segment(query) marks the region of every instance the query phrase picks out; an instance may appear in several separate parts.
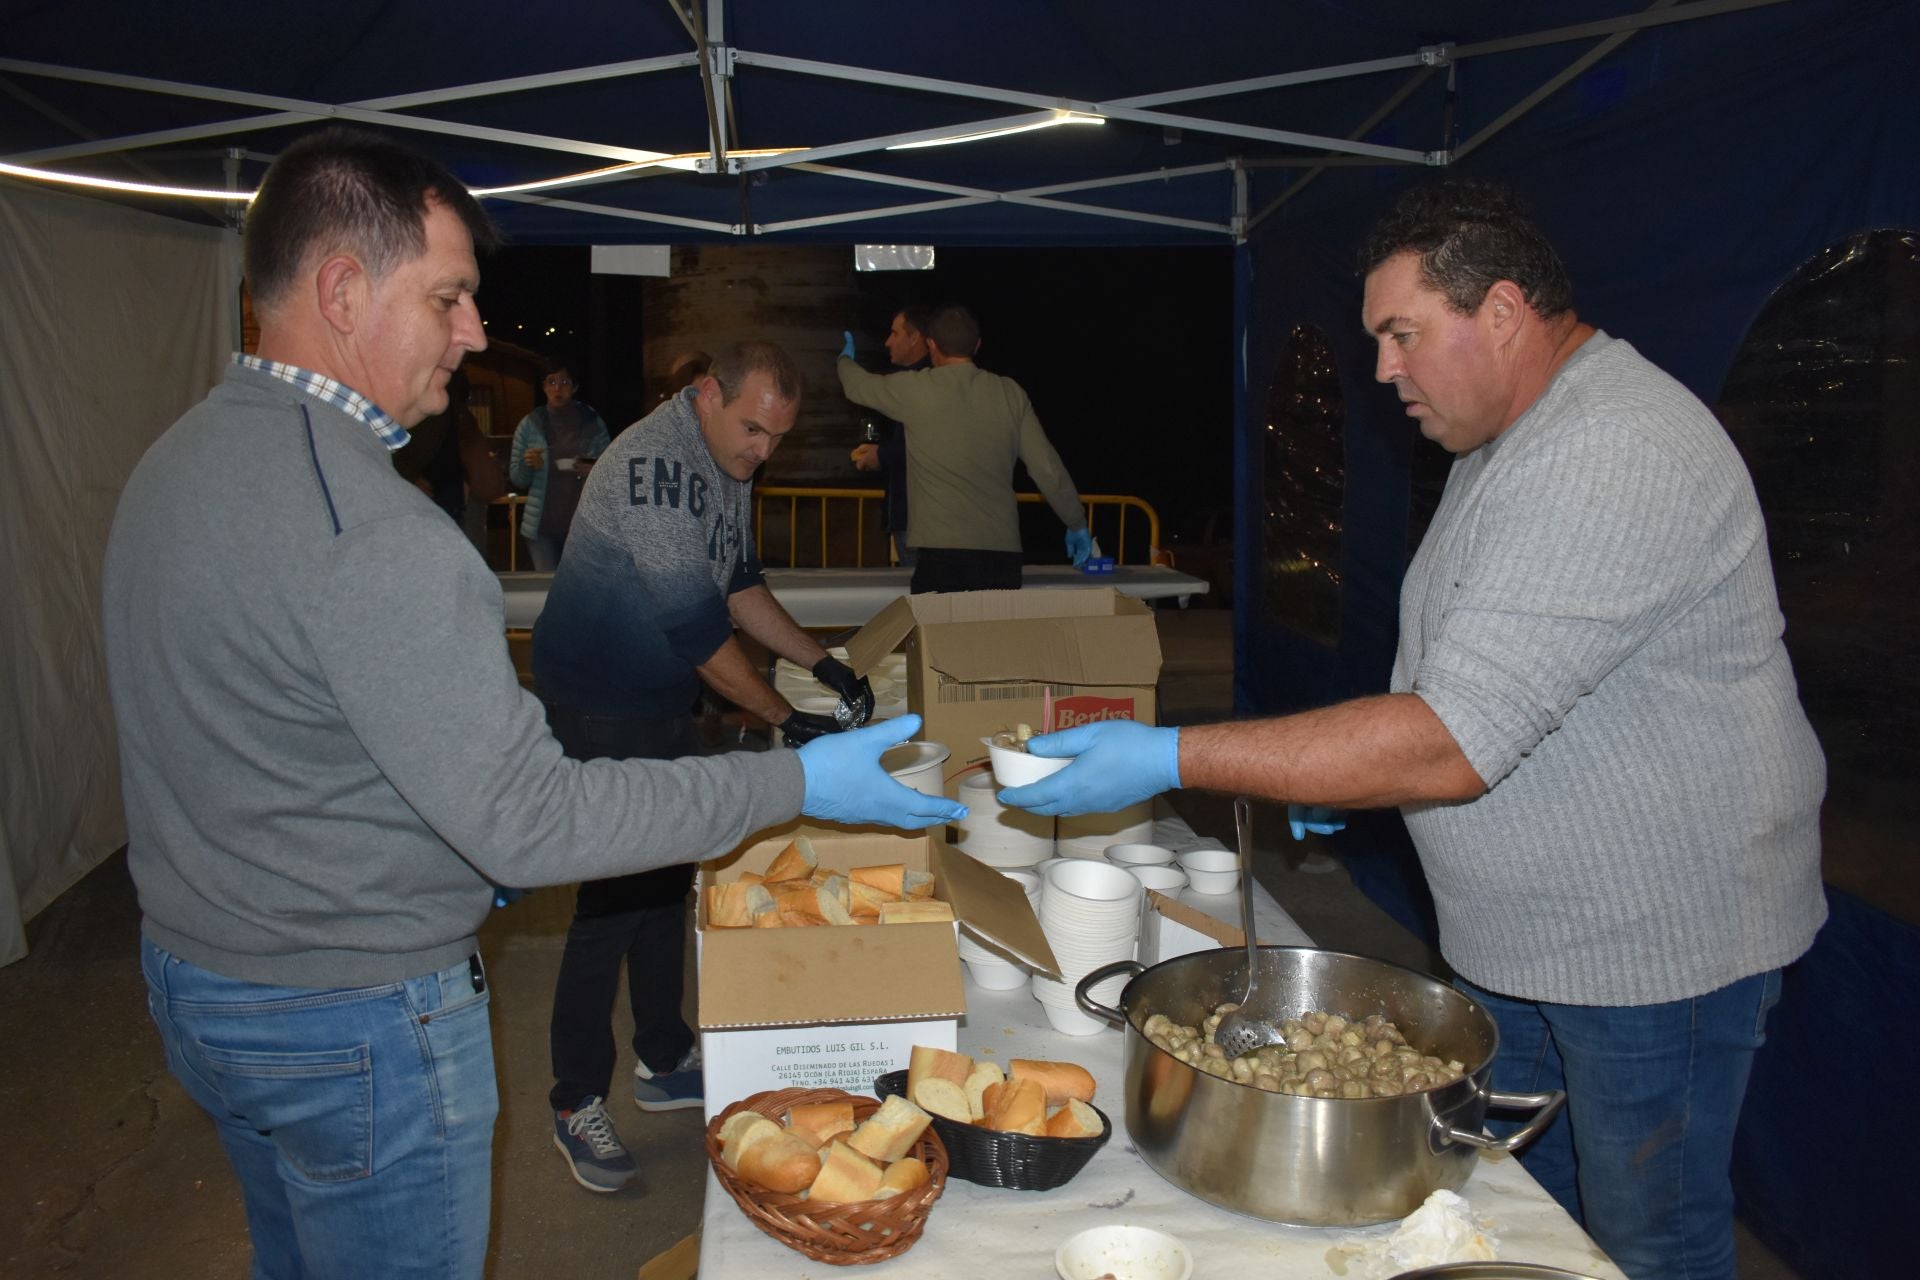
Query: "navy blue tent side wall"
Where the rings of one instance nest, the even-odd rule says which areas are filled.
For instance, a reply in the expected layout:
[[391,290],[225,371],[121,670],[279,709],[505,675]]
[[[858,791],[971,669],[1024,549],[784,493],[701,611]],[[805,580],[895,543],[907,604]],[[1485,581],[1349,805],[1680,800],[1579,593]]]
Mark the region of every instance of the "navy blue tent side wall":
[[[1793,16],[1775,38],[1727,48],[1704,30],[1645,33],[1457,168],[1459,173],[1508,179],[1525,190],[1571,268],[1580,315],[1636,346],[1712,404],[1750,325],[1771,293],[1815,252],[1859,230],[1920,226],[1920,92],[1920,8],[1898,3],[1811,2],[1767,11]],[[1360,232],[1409,178],[1337,170],[1322,177],[1295,208],[1260,225],[1239,259],[1251,297],[1240,342],[1247,373],[1237,434],[1236,696],[1242,712],[1280,712],[1385,689],[1395,639],[1398,583],[1405,567],[1412,428],[1390,391],[1371,384],[1372,342],[1362,331],[1352,255]],[[1850,1111],[1811,1102],[1804,1081],[1770,1066],[1810,1055],[1810,1025],[1872,1025],[1885,1017],[1866,983],[1792,981],[1774,1025],[1769,1067],[1757,1070],[1742,1129],[1735,1179],[1753,1228],[1807,1277],[1880,1273],[1868,1259],[1892,1259],[1890,1196],[1911,1180],[1903,1169],[1915,1129],[1915,1097],[1893,1079],[1860,1082],[1873,1103]],[[1347,420],[1340,644],[1330,649],[1262,611],[1265,391],[1285,356],[1290,329],[1304,323],[1326,333],[1337,361]],[[1867,911],[1838,910],[1804,966],[1815,978],[1874,962],[1912,972],[1917,936]],[[1395,857],[1398,823],[1376,820],[1346,836],[1357,878],[1406,924],[1420,925],[1422,889],[1413,862]],[[1815,1174],[1818,1150],[1848,1153],[1837,1177]],[[1835,1239],[1854,1242],[1850,1254],[1826,1249]],[[1890,1128],[1908,1134],[1907,1143],[1882,1141]],[[1816,987],[1822,1010],[1804,1007]]]

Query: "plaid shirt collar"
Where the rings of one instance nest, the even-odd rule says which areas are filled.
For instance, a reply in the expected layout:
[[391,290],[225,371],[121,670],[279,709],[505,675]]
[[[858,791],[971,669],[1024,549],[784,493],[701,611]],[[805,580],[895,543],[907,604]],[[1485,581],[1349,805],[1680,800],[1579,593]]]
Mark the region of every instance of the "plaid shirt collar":
[[389,415],[359,393],[331,378],[297,366],[263,359],[243,352],[236,352],[233,357],[234,364],[281,380],[355,418],[372,430],[390,452],[406,446],[410,439],[408,431]]

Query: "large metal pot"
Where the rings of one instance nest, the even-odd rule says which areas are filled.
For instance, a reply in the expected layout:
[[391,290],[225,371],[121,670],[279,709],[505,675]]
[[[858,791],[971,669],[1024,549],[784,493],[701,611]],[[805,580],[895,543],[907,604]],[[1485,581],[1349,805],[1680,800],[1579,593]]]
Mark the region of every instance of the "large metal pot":
[[[1245,984],[1245,950],[1238,948],[1183,955],[1146,969],[1129,959],[1086,974],[1075,990],[1080,1008],[1126,1029],[1125,1118],[1136,1147],[1150,1166],[1177,1186],[1215,1205],[1271,1221],[1318,1226],[1367,1224],[1405,1217],[1437,1189],[1456,1190],[1468,1180],[1478,1151],[1510,1152],[1544,1130],[1564,1100],[1564,1093],[1502,1094],[1486,1088],[1499,1032],[1482,1005],[1432,977],[1373,958],[1307,948],[1261,947],[1261,996],[1274,989],[1291,1017],[1315,1008],[1359,1018],[1378,1011],[1398,1025],[1410,1043],[1428,1053],[1462,1062],[1467,1076],[1442,1088],[1392,1098],[1328,1099],[1268,1092],[1208,1074],[1155,1047],[1139,1029],[1150,1015],[1162,1012],[1179,1024],[1199,1026],[1217,1004],[1237,999]],[[1488,1106],[1537,1110],[1526,1126],[1502,1140],[1483,1132]],[[1120,973],[1132,973],[1115,1010],[1089,997],[1093,986]]]

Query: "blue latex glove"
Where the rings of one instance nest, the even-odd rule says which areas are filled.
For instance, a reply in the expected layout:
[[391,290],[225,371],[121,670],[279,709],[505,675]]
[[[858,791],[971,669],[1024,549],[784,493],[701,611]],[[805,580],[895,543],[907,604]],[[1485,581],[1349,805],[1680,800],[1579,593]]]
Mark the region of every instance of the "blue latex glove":
[[494,900],[493,904],[496,909],[503,908],[518,900],[524,896],[525,890],[495,885],[494,890]]
[[1074,567],[1079,567],[1090,557],[1092,549],[1092,540],[1089,528],[1083,528],[1066,530],[1065,540],[1066,550]]
[[930,796],[904,786],[879,767],[880,754],[906,740],[920,729],[921,717],[910,714],[863,728],[825,735],[805,744],[796,752],[806,777],[802,812],[807,816],[855,824],[878,823],[910,830],[959,820],[967,815],[967,808],[943,797]]
[[854,338],[851,332],[843,330],[843,346],[839,354],[844,358],[853,359],[857,356]]
[[1346,822],[1333,810],[1326,807],[1288,804],[1288,816],[1292,837],[1297,841],[1303,839],[1306,833],[1311,832],[1318,835],[1329,836],[1345,829]]
[[1040,781],[1000,792],[1000,801],[1043,816],[1068,816],[1087,813],[1110,813],[1167,790],[1180,787],[1177,727],[1158,728],[1130,720],[1110,720],[1033,738],[1027,743],[1030,754],[1045,757],[1077,756],[1074,763]]

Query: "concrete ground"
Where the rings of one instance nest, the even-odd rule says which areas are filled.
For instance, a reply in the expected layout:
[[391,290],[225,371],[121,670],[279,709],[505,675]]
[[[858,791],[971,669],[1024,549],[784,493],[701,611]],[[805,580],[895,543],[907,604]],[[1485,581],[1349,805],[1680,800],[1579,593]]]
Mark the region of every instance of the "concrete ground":
[[[29,924],[30,956],[0,973],[0,1206],[0,1280],[69,1276],[79,1280],[243,1280],[250,1252],[238,1191],[209,1122],[168,1075],[148,1014],[136,957],[138,913],[123,856],[110,858]],[[622,1278],[698,1228],[705,1181],[700,1111],[644,1115],[622,1094],[612,1111],[643,1172],[638,1184],[612,1196],[588,1193],[572,1181],[551,1141],[546,1033],[550,994],[571,909],[571,890],[551,888],[495,913],[481,934],[492,990],[492,1017],[502,1108],[495,1149],[489,1280]],[[1256,874],[1317,942],[1432,971],[1437,959],[1363,896],[1336,863],[1317,873],[1300,865],[1311,848],[1282,840],[1285,813],[1264,805],[1255,809]],[[1167,661],[1161,692],[1164,719],[1186,723],[1227,715],[1231,708],[1231,616],[1219,610],[1169,611],[1160,614]],[[1195,829],[1233,843],[1230,809],[1220,797],[1181,796],[1178,805]],[[1793,1274],[1741,1232],[1741,1273],[1745,1280],[1794,1280]],[[632,1064],[629,1053],[618,1066],[617,1095]]]

